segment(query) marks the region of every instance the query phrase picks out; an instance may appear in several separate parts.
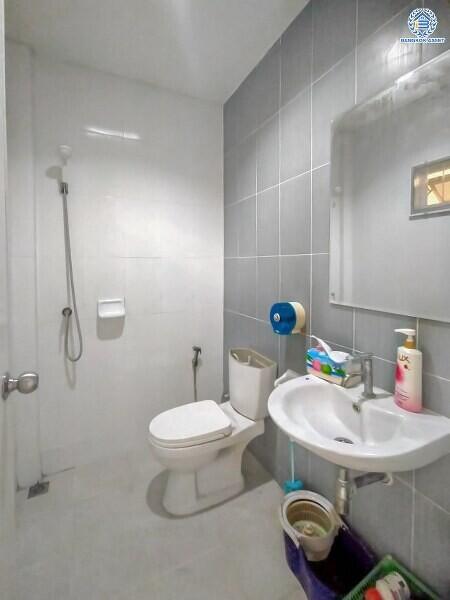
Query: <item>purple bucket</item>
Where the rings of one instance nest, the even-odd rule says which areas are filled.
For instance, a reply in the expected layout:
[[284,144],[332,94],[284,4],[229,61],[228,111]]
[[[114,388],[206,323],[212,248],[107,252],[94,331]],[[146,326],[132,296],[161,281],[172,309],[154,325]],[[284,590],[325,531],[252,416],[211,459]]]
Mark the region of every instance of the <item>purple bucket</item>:
[[301,547],[297,547],[288,535],[284,532],[285,552],[287,561],[290,568],[301,584],[309,600],[338,600],[348,593],[370,572],[377,562],[377,556],[349,526],[341,528],[336,538],[328,558],[319,562],[309,562],[306,557]]

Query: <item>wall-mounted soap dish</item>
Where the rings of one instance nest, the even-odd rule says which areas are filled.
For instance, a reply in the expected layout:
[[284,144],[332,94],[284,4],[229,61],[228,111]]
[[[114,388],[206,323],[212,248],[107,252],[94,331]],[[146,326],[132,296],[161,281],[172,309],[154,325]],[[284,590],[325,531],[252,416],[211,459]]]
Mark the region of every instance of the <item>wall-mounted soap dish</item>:
[[98,300],[98,317],[101,319],[122,318],[125,317],[125,298],[118,298],[116,299],[104,299]]

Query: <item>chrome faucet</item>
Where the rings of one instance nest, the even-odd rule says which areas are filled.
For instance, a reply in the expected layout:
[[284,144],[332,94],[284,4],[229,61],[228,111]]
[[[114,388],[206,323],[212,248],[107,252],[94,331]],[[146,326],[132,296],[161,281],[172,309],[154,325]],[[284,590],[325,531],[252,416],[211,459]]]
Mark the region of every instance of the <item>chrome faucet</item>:
[[354,357],[361,361],[361,376],[363,384],[363,390],[359,399],[353,403],[353,408],[356,412],[360,412],[363,402],[370,399],[374,399],[376,395],[373,390],[373,363],[372,359],[373,355],[371,353],[368,353]]

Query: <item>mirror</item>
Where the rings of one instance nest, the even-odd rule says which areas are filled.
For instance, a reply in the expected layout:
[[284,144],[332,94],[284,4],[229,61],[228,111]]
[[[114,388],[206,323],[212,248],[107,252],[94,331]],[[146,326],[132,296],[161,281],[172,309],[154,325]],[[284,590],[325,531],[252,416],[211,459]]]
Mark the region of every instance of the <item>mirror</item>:
[[338,304],[450,322],[450,50],[442,55],[398,79],[393,86],[342,115],[333,125],[331,163],[330,255],[330,301]]

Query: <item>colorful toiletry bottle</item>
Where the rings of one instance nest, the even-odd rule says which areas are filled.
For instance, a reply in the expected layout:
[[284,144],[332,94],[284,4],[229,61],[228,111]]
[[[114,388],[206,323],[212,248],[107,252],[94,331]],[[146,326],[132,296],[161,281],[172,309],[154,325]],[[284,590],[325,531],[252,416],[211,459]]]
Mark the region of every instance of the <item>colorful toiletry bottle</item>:
[[397,362],[395,376],[395,393],[394,397],[397,405],[406,410],[413,412],[420,412],[422,409],[422,353],[416,349],[415,338],[417,332],[413,329],[395,329],[395,332],[405,334],[407,338],[403,345],[397,348]]

